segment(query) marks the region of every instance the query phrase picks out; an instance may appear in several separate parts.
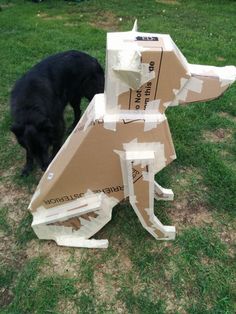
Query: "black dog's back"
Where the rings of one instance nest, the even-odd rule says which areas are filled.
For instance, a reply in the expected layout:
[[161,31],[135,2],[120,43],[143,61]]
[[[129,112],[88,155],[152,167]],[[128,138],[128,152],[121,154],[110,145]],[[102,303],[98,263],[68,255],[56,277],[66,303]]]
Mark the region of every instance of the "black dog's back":
[[[11,113],[14,121],[11,129],[15,134],[19,143],[27,150],[27,161],[23,173],[26,167],[25,175],[32,169],[32,159],[37,159],[42,169],[46,169],[43,165],[48,164],[49,158],[47,153],[50,145],[53,145],[53,156],[61,146],[62,139],[64,132],[64,123],[63,114],[66,104],[70,103],[74,110],[74,120],[72,128],[76,125],[80,117],[81,112],[80,107],[81,98],[84,97],[90,101],[95,94],[104,92],[104,73],[102,68],[96,59],[83,52],[72,50],[53,55],[48,57],[37,64],[21,77],[16,83],[11,94]],[[28,138],[29,130],[31,130],[30,142]],[[36,137],[34,142],[32,133]],[[33,133],[32,126],[35,129]],[[34,146],[38,146],[36,150]]]
[[[37,64],[20,78],[16,83],[11,94],[11,107],[13,118],[16,110],[18,112],[24,109],[32,109],[32,106],[39,106],[42,111],[52,109],[56,111],[61,111],[61,107],[55,109],[53,105],[55,102],[58,106],[58,99],[64,110],[65,105],[69,102],[76,102],[80,103],[81,98],[85,97],[90,101],[96,93],[102,93],[104,90],[104,73],[102,68],[96,59],[85,53],[73,50],[51,55]],[[43,105],[47,102],[51,104]]]

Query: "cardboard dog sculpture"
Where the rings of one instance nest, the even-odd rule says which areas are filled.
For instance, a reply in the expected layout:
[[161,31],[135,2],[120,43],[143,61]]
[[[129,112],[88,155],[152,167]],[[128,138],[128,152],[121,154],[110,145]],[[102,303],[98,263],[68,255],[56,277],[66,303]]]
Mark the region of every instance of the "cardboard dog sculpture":
[[142,33],[136,32],[136,24],[131,32],[107,33],[106,75],[105,92],[94,97],[75,128],[44,174],[28,207],[34,216],[32,226],[39,239],[53,239],[59,245],[79,247],[104,248],[108,246],[108,240],[89,239],[96,233],[111,219],[112,209],[118,202],[128,197],[130,203],[144,228],[157,239],[171,240],[175,238],[175,227],[163,225],[154,214],[154,198],[158,200],[173,200],[173,191],[162,187],[155,181],[155,175],[176,158],[175,152],[165,112],[168,107],[191,102],[211,100],[221,95],[236,79],[236,70],[235,66],[218,67],[189,64],[169,35]]

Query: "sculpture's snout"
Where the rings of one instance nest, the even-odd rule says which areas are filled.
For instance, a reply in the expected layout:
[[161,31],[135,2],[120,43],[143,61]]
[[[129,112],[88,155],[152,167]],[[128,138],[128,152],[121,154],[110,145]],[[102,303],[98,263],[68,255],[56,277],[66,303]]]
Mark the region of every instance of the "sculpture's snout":
[[185,99],[180,99],[180,103],[187,103],[201,101],[206,101],[211,100],[217,98],[226,91],[229,86],[235,82],[236,78],[236,66],[230,66],[220,67],[197,65],[189,64],[189,72],[191,73],[191,77],[189,81],[184,88],[188,90],[188,92],[184,94],[186,95]]

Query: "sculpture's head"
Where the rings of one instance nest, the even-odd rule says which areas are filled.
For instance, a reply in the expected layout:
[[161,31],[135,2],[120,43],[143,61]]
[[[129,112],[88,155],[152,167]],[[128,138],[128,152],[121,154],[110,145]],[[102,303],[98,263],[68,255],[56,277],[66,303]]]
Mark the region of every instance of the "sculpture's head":
[[131,32],[113,33],[108,33],[107,40],[107,57],[106,76],[105,93],[109,102],[106,108],[108,112],[116,112],[121,110],[130,111],[158,111],[162,114],[168,106],[175,106],[180,104],[198,101],[205,101],[219,97],[236,79],[236,69],[234,66],[218,67],[195,65],[189,64],[169,35],[144,33],[137,32],[137,23]]

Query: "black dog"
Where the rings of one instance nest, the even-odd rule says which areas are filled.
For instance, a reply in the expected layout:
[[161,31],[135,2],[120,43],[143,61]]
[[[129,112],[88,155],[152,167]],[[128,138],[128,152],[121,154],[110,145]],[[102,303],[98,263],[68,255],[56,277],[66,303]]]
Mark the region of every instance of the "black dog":
[[[16,83],[12,90],[10,103],[13,120],[11,131],[15,134],[18,141],[26,150],[26,163],[22,171],[22,175],[28,175],[32,169],[34,160],[35,159],[43,171],[44,171],[61,146],[65,128],[63,114],[65,108],[68,102],[73,107],[74,113],[74,121],[71,130],[77,123],[81,114],[80,106],[81,98],[86,97],[90,102],[95,94],[104,92],[104,71],[96,59],[82,52],[74,51],[68,51],[50,56],[34,66],[30,71],[25,74]],[[52,145],[52,156],[49,155],[49,150]]]

